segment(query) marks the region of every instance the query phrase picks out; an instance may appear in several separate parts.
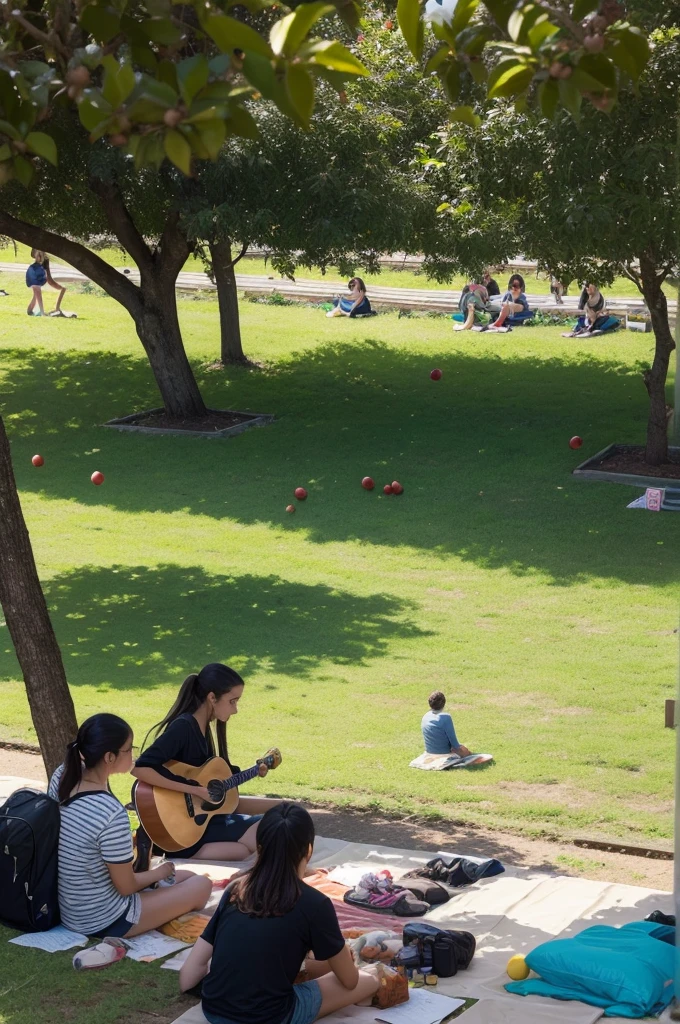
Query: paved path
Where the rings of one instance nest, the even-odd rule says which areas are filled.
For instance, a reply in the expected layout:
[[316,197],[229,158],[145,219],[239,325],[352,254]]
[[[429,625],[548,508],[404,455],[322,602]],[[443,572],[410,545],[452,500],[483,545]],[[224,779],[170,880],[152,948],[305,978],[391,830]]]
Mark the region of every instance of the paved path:
[[[277,293],[289,298],[312,302],[330,301],[334,295],[344,291],[343,285],[332,281],[299,279],[295,281],[273,276],[236,274],[237,288],[249,295],[268,295]],[[373,306],[406,309],[419,309],[449,312],[457,309],[460,296],[459,290],[435,290],[372,286],[370,290],[370,299]],[[528,294],[530,307],[547,311],[576,312],[578,305],[578,296],[566,297],[562,306],[556,306],[552,295]],[[206,274],[197,272],[181,272],[178,277],[177,286],[180,291],[214,290],[214,286]],[[640,310],[644,304],[642,299],[632,298],[607,298],[611,311],[621,314]],[[51,268],[56,279],[79,281],[87,280],[86,276],[69,266],[52,263]],[[12,263],[0,263],[0,271],[25,274],[26,264]],[[127,276],[136,284],[139,280],[138,270],[130,270]],[[669,311],[674,315],[677,303],[669,300]]]

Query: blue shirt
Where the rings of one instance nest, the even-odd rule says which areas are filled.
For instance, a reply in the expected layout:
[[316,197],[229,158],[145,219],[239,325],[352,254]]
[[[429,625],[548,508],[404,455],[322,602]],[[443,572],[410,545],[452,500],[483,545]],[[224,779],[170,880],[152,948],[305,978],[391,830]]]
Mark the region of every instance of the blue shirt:
[[521,305],[524,311],[529,311],[529,305],[525,292],[520,292],[518,296],[514,296],[513,291],[507,291],[502,298],[502,302],[512,302]]
[[423,716],[421,724],[426,752],[432,754],[447,754],[460,745],[457,739],[451,716],[445,712],[437,712],[429,711]]
[[26,283],[27,287],[38,286],[42,287],[47,282],[47,274],[45,269],[40,263],[36,262],[28,267],[26,274]]

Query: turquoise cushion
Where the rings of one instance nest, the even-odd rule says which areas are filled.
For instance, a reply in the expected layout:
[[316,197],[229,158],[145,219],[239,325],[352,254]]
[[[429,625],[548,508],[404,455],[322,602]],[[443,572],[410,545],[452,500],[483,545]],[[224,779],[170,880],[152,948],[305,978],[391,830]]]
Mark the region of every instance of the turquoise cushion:
[[606,1016],[637,1018],[660,1012],[669,1005],[673,997],[674,946],[659,940],[674,930],[651,922],[634,922],[619,929],[600,925],[589,928],[573,938],[557,939],[540,945],[526,956],[526,963],[540,978],[506,984],[506,990],[519,995],[534,994],[569,1000],[574,999],[603,1008]]

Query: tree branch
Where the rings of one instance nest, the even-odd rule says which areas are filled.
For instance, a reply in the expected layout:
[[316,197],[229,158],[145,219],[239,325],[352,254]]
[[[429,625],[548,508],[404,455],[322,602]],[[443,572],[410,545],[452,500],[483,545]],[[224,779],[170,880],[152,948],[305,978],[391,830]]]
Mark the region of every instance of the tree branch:
[[139,309],[141,300],[138,287],[84,245],[15,218],[9,214],[0,210],[0,233],[8,235],[12,238],[34,248],[54,254],[74,267],[105,290],[108,294],[119,302],[134,316]]
[[175,210],[170,213],[158,244],[157,266],[160,274],[172,276],[174,282],[192,250],[192,245],[187,239],[185,234],[179,229],[180,217],[179,211]]
[[21,26],[27,34],[31,36],[49,51],[54,50],[58,51],[63,58],[67,59],[70,53],[56,34],[48,35],[33,25],[17,10],[13,10],[10,15],[11,19]]
[[566,11],[562,10],[546,0],[538,0],[538,5],[549,14],[552,19],[566,29],[578,40],[582,42],[585,37],[585,33],[582,27],[572,19]]
[[642,283],[640,275],[634,270],[630,264],[625,263],[621,266],[626,277],[634,283],[641,293],[643,293]]
[[99,199],[106,218],[112,230],[124,248],[131,256],[141,272],[153,270],[153,257],[143,237],[138,231],[126,206],[119,189],[115,184],[104,182],[99,179],[93,178],[90,182],[90,186]]

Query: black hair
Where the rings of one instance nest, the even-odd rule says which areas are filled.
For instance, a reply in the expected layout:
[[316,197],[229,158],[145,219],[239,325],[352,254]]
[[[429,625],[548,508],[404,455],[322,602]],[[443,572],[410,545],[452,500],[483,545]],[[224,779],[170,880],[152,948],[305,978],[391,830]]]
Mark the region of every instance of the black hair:
[[428,701],[430,708],[434,711],[441,711],[444,707],[446,703],[446,699],[445,694],[441,691],[434,691],[429,695]]
[[89,717],[79,728],[76,740],[68,745],[64,762],[64,770],[59,783],[58,795],[60,802],[67,800],[73,790],[82,780],[83,767],[92,769],[110,752],[117,755],[126,742],[132,735],[132,730],[129,724],[118,716],[107,713],[102,713]]
[[315,838],[314,824],[308,812],[299,803],[283,802],[268,810],[258,824],[257,833],[258,856],[255,865],[245,877],[236,882],[232,894],[235,903],[240,911],[255,917],[281,916],[293,909],[302,892],[298,869],[301,861],[307,857]]
[[523,293],[525,290],[525,282],[523,277],[519,274],[513,274],[509,280],[508,290],[511,290],[514,281],[519,281],[520,289]]
[[359,287],[362,292],[366,293],[366,287],[364,282],[361,278],[357,277],[353,277],[348,283],[348,288],[351,288],[355,282]]
[[[185,678],[175,702],[163,720],[151,728],[144,742],[144,746],[150,734],[154,732],[154,738],[182,714],[193,713],[204,703],[210,693],[214,693],[216,697],[220,697],[238,686],[244,686],[244,681],[236,671],[221,663],[212,663],[203,667],[199,673],[193,673]],[[216,722],[217,748],[220,757],[229,763],[226,736],[226,722]],[[210,724],[205,734],[210,755],[215,756],[215,745]]]

